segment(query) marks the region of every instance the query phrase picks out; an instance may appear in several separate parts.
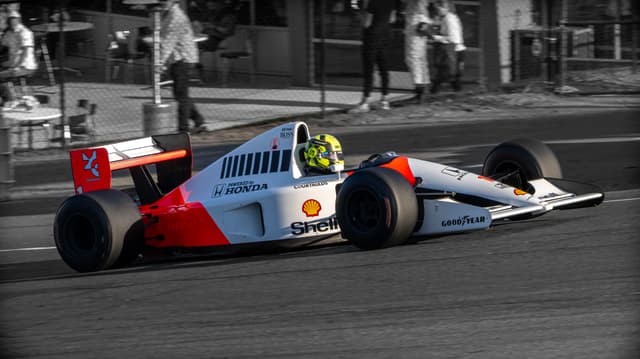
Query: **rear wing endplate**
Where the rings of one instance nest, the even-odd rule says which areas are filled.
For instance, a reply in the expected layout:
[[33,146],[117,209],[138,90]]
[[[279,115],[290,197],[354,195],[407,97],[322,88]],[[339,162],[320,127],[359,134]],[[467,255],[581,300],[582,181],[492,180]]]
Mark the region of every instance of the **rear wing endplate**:
[[76,194],[112,188],[112,171],[144,166],[152,164],[157,164],[158,185],[168,191],[191,177],[192,157],[190,139],[189,135],[185,133],[166,135],[160,135],[95,147],[74,150],[70,151],[70,156],[74,187]]

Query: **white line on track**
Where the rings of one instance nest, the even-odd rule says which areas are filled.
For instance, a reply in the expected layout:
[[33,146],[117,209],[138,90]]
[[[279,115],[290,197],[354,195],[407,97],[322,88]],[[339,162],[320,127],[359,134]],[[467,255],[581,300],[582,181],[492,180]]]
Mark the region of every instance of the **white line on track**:
[[[633,137],[626,137],[623,136],[619,137],[615,137],[593,138],[571,139],[549,140],[542,141],[546,144],[576,144],[599,143],[612,143],[629,142],[633,142],[640,141],[640,137],[635,136]],[[483,167],[483,164],[473,164],[471,165],[462,165],[459,167],[470,168],[479,168]],[[484,147],[491,145],[480,145]]]
[[45,250],[49,250],[56,249],[56,247],[33,247],[29,248],[25,248],[5,249],[0,249],[0,253],[10,252],[23,251],[32,251]]
[[546,140],[542,142],[549,144],[574,144],[597,143],[612,143],[627,142],[631,142],[640,141],[640,137],[607,137],[603,138],[592,138],[574,139],[552,140]]
[[640,197],[635,197],[633,198],[618,199],[610,200],[606,200],[602,202],[604,203],[611,203],[620,202],[633,201],[640,200]]

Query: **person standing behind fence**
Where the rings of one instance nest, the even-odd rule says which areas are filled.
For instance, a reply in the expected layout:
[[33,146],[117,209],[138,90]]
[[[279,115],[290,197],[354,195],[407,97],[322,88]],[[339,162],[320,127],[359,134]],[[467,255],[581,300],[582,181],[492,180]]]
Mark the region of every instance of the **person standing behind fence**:
[[16,10],[11,10],[7,17],[8,27],[1,40],[2,46],[8,47],[8,60],[2,64],[2,69],[0,72],[0,81],[2,84],[0,87],[0,94],[2,98],[2,103],[7,102],[13,102],[15,99],[15,94],[11,89],[7,82],[19,77],[26,76],[31,76],[37,69],[34,52],[34,36],[32,31],[22,24],[20,15]]
[[463,31],[461,22],[459,18],[455,13],[451,11],[452,3],[448,0],[435,0],[435,7],[440,18],[440,35],[433,35],[434,45],[434,61],[436,72],[431,89],[431,93],[437,93],[442,82],[449,81],[455,91],[461,91],[461,86],[460,79],[463,73],[465,52],[466,48],[463,41]]
[[[208,38],[197,45],[201,51],[214,52],[218,50],[222,42],[235,34],[235,30],[238,17],[238,11],[239,5],[238,0],[207,0],[202,4],[193,1],[190,7],[188,15],[192,22],[194,32],[205,34]],[[204,79],[204,67],[202,63],[198,63],[196,67],[198,70],[200,79]]]
[[199,44],[200,49],[204,51],[209,51],[213,52],[218,50],[221,42],[234,35],[238,16],[238,0],[206,0],[204,9],[200,9],[202,13],[190,15],[194,25],[194,31],[199,26],[199,31],[207,35],[207,40]]
[[198,49],[194,40],[193,31],[188,18],[180,7],[177,0],[166,0],[161,26],[160,37],[161,50],[159,59],[161,63],[168,67],[170,75],[173,81],[173,95],[178,104],[178,130],[185,132],[189,131],[189,119],[193,119],[195,126],[190,132],[195,133],[206,132],[208,128],[204,127],[204,119],[195,106],[189,96],[189,69],[198,62]]
[[415,98],[417,103],[422,103],[424,99],[424,92],[426,87],[430,82],[427,52],[427,39],[430,35],[429,28],[431,21],[428,16],[427,9],[427,0],[408,0],[405,11],[405,62],[411,74],[414,85]]
[[396,11],[399,6],[398,0],[370,0],[364,2],[363,36],[362,53],[362,58],[364,78],[363,83],[363,97],[359,104],[350,111],[352,113],[368,112],[372,101],[371,94],[373,87],[373,82],[374,66],[377,65],[381,81],[381,91],[380,108],[387,110],[391,108],[387,98],[389,85],[388,59],[391,36],[391,24],[395,22],[396,16]]

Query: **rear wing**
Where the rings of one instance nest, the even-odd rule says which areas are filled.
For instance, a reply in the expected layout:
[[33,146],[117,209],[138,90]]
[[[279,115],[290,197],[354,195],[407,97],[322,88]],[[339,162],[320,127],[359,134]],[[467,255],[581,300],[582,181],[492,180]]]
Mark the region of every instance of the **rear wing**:
[[[112,184],[112,172],[117,170],[130,169],[139,196],[145,202],[152,201],[179,185],[191,177],[192,163],[192,152],[189,134],[184,133],[166,135],[159,135],[96,147],[80,149],[70,151],[70,156],[74,187],[76,194],[100,190],[110,189]],[[146,166],[156,164],[157,184],[152,178]]]

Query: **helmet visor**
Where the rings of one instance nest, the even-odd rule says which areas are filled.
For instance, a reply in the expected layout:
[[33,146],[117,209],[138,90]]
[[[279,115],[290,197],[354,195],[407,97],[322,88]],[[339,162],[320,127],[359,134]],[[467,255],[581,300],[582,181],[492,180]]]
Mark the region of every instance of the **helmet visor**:
[[329,160],[333,162],[339,161],[343,161],[343,156],[342,152],[332,151],[324,151],[319,154],[319,157],[328,159]]

